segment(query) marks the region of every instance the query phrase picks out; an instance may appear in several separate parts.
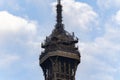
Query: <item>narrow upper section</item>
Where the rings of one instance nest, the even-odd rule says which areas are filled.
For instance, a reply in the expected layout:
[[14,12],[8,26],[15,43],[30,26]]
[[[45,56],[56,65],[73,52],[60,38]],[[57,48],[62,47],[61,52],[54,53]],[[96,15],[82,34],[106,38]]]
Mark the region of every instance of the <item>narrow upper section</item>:
[[58,25],[62,24],[62,9],[61,0],[58,0],[57,3],[57,7],[56,5],[57,9],[57,25]]
[[61,0],[57,0],[58,4],[61,4]]

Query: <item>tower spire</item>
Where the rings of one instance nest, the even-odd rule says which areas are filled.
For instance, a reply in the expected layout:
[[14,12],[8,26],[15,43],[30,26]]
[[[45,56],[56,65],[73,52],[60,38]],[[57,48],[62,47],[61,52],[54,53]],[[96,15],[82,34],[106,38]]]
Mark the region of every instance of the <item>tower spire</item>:
[[62,24],[62,9],[61,0],[57,0],[57,24]]
[[78,64],[80,63],[80,53],[78,49],[78,47],[76,47],[76,43],[78,43],[78,38],[75,38],[74,33],[73,35],[68,32],[64,29],[64,25],[62,23],[62,9],[61,0],[57,0],[57,6],[56,4],[57,10],[56,8],[57,13],[56,20],[57,23],[56,23],[55,27],[50,35],[51,36],[46,37],[45,42],[41,44],[41,47],[45,50],[43,51],[42,51],[39,59],[40,61],[39,63],[43,71],[44,76],[45,80],[75,80],[75,76]]
[[61,5],[61,0],[57,0],[59,5],[60,3]]

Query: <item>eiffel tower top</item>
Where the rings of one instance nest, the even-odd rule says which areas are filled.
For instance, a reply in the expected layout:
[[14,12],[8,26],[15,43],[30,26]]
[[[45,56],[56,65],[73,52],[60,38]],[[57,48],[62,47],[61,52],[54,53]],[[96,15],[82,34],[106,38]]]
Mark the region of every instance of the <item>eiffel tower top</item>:
[[44,48],[44,52],[42,53],[40,57],[42,57],[48,53],[54,51],[58,50],[67,52],[71,52],[79,55],[80,57],[80,54],[78,50],[78,47],[75,46],[76,43],[78,43],[78,38],[74,36],[74,32],[73,34],[71,34],[64,29],[64,25],[62,23],[62,9],[61,0],[57,0],[57,7],[56,5],[57,9],[57,18],[56,16],[57,20],[56,19],[57,23],[56,23],[55,27],[50,35],[51,36],[46,37],[46,39],[44,43],[42,43],[41,47]]

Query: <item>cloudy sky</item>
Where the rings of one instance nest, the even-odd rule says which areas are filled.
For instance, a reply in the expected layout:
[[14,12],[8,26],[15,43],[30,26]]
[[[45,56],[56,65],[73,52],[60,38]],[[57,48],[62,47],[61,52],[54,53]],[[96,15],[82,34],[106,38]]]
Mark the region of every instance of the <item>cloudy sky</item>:
[[[62,0],[63,8],[63,22],[65,25],[65,29],[71,33],[71,32],[75,32],[75,34],[79,39],[79,44],[78,42],[79,49],[81,53],[81,63],[78,67],[76,76],[76,80],[119,80],[120,78],[120,0]],[[41,68],[39,67],[38,60],[40,53],[42,50],[40,47],[41,42],[43,42],[45,38],[45,36],[48,36],[51,32],[56,22],[56,15],[55,10],[56,0],[0,0],[0,80],[44,80],[44,79]]]

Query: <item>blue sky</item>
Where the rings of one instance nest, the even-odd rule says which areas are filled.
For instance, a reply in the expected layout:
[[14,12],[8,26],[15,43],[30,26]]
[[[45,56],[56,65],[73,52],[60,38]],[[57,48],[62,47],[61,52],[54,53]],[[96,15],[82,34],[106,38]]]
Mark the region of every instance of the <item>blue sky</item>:
[[[75,34],[79,39],[79,44],[78,42],[79,49],[81,53],[81,63],[78,67],[76,76],[76,80],[119,80],[120,78],[120,35],[119,37],[120,31],[120,0],[62,0],[63,8],[63,22],[65,25],[65,29],[70,32],[74,32]],[[38,59],[40,54],[42,50],[40,47],[41,42],[43,42],[45,38],[45,36],[49,36],[49,35],[54,27],[56,20],[55,4],[56,0],[0,0],[0,80],[44,80],[44,79],[41,68],[39,66]]]

